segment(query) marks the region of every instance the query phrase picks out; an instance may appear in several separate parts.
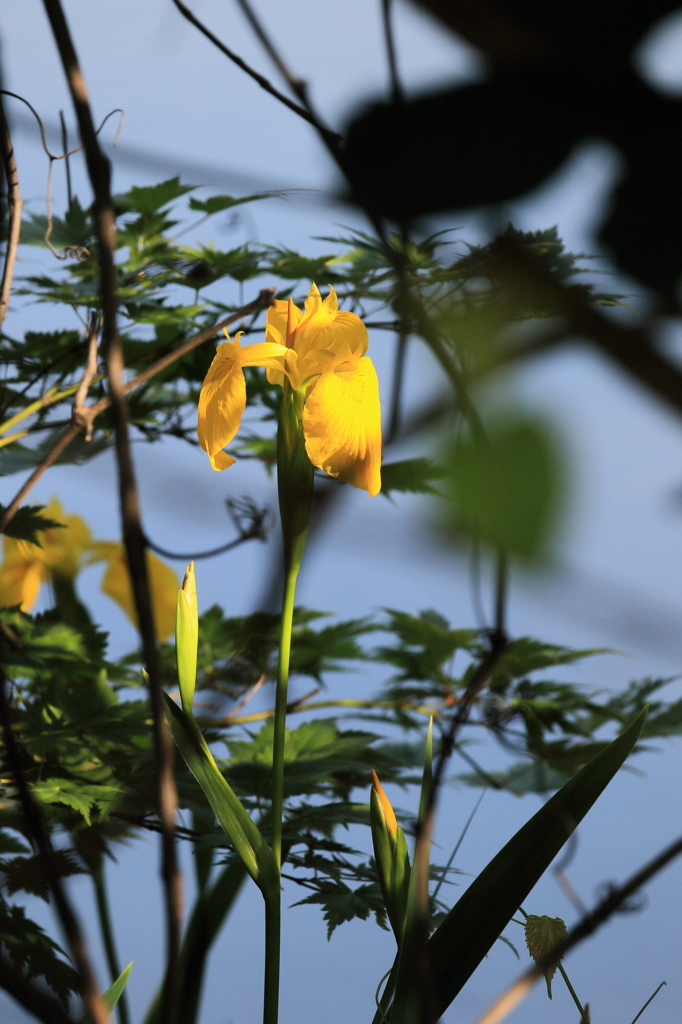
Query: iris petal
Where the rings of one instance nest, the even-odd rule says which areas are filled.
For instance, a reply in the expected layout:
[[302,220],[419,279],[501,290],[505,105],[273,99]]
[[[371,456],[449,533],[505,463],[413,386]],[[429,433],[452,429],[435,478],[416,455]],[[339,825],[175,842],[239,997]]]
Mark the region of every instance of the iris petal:
[[369,357],[362,357],[353,370],[327,371],[319,378],[306,402],[303,413],[303,425],[308,456],[313,464],[331,475],[367,491],[373,497],[381,488],[380,466],[381,462],[381,424],[378,381],[374,367]]
[[204,381],[199,398],[197,431],[201,446],[208,453],[213,469],[224,469],[235,461],[221,450],[230,442],[237,432],[246,403],[246,389],[239,348],[230,342],[220,344]]

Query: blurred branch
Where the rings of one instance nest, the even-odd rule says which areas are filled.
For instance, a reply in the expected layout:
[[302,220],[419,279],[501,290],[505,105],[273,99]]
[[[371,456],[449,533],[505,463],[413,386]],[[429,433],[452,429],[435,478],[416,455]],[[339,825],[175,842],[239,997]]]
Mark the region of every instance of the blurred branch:
[[7,764],[13,777],[27,832],[38,852],[43,870],[54,900],[54,904],[75,965],[79,973],[83,987],[83,999],[94,1024],[107,1024],[108,1015],[101,1001],[79,923],[66,894],[55,860],[54,851],[39,808],[34,801],[23,773],[22,758],[12,725],[9,696],[7,690],[7,681],[4,670],[0,667],[0,726],[2,730]]
[[[123,386],[123,391],[126,395],[132,390],[175,362],[197,346],[210,339],[223,328],[258,309],[267,308],[271,303],[276,289],[263,289],[257,298],[229,316],[201,332],[157,361],[148,369],[134,378]],[[98,414],[111,406],[111,398],[106,396],[92,406],[80,409],[82,423],[72,422],[40,464],[23,485],[11,502],[0,520],[0,534],[4,532],[24,499],[47,469],[55,463],[69,444],[80,432],[89,421],[93,421]]]
[[249,66],[246,62],[224,44],[197,18],[181,0],[172,0],[176,7],[183,16],[210,40],[213,44],[242,70],[255,80],[263,89],[320,131],[326,132],[335,145],[342,139],[339,135],[319,126],[314,116],[304,107],[294,102],[275,88],[269,80]]
[[153,728],[159,811],[162,827],[162,872],[166,910],[167,963],[164,988],[162,1014],[165,1024],[178,1024],[178,975],[182,919],[182,881],[176,854],[174,832],[177,795],[173,773],[174,747],[165,714],[143,531],[128,432],[127,402],[123,382],[124,365],[121,342],[117,327],[118,294],[115,258],[116,224],[110,186],[111,168],[98,143],[86,87],[60,1],[43,0],[65,73],[78,122],[94,199],[93,210],[100,260],[100,292],[103,322],[103,341],[116,442],[122,531],[148,679]]
[[20,190],[17,167],[12,139],[3,104],[0,97],[0,146],[7,191],[8,213],[7,239],[0,291],[0,327],[1,327],[8,308],[21,229],[21,216],[23,203]]
[[[678,412],[682,412],[682,373],[678,366],[653,348],[649,334],[645,329],[625,327],[599,313],[593,306],[588,305],[574,289],[563,287],[537,259],[517,246],[509,238],[499,238],[493,243],[492,250],[512,288],[526,293],[529,288],[552,302],[567,318],[572,332],[586,337],[637,380],[646,385]],[[540,350],[552,344],[570,340],[566,331],[540,345]],[[532,354],[534,350],[532,346],[528,351]]]
[[525,997],[550,966],[556,963],[578,944],[591,935],[615,913],[623,910],[628,900],[645,884],[682,853],[682,837],[680,837],[631,877],[623,886],[614,888],[594,909],[580,920],[563,941],[559,943],[544,957],[526,971],[493,1002],[484,1013],[476,1020],[475,1024],[499,1024]]
[[392,0],[381,0],[382,6],[382,14],[386,49],[389,68],[393,103],[398,104],[404,102],[404,97],[398,72],[396,49],[391,15]]

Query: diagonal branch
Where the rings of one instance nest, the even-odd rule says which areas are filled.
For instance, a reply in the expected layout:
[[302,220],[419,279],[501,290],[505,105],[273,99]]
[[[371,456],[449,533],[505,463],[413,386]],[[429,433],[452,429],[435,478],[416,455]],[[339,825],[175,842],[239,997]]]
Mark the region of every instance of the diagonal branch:
[[0,98],[0,151],[6,179],[8,210],[8,233],[4,263],[0,288],[0,327],[1,327],[8,308],[21,228],[21,216],[23,203],[20,190],[17,168],[12,139],[3,104]]
[[101,306],[103,318],[103,341],[115,434],[123,537],[149,684],[149,696],[152,715],[157,781],[157,796],[162,827],[162,863],[166,916],[167,958],[162,1010],[164,1024],[178,1024],[178,974],[182,916],[182,881],[177,859],[174,834],[177,795],[173,774],[173,743],[165,717],[144,537],[141,524],[139,502],[128,434],[127,407],[123,379],[124,366],[121,342],[117,327],[117,274],[114,257],[116,245],[116,226],[110,186],[111,168],[98,143],[86,86],[60,0],[43,0],[63,66],[79,126],[91,186],[94,194],[93,211],[99,249]]
[[327,136],[330,144],[337,145],[341,138],[338,134],[320,126],[314,115],[305,107],[294,102],[274,87],[270,81],[252,68],[241,58],[217,38],[192,12],[181,0],[172,0],[176,7],[183,16],[201,32],[220,50],[242,70],[255,80],[262,88],[277,99],[295,113]]
[[[204,342],[209,340],[224,328],[253,312],[268,307],[272,302],[276,289],[263,289],[257,298],[229,316],[189,339],[124,385],[123,389],[126,394],[164,369]],[[75,421],[68,427],[12,500],[0,520],[0,535],[4,532],[22,503],[45,471],[55,463],[65,449],[87,424]],[[111,406],[111,398],[106,396],[92,406],[80,410],[80,416],[93,421],[98,414]]]

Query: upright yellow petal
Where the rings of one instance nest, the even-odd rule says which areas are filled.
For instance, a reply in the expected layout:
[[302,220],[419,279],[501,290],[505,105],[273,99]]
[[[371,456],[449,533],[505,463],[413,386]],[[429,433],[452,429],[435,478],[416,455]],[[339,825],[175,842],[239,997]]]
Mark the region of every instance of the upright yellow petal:
[[[291,300],[277,300],[268,309],[266,317],[267,324],[276,328],[280,335],[282,340],[286,342],[287,332],[287,325],[290,314],[295,326],[299,323],[303,315],[300,309]],[[289,315],[289,307],[290,303],[293,309]]]
[[246,404],[246,387],[238,345],[228,342],[219,345],[203,384],[199,400],[197,430],[200,443],[209,456],[212,467],[217,470],[226,468],[234,463],[234,459],[222,450],[233,438],[237,432]]
[[[164,640],[174,631],[175,625],[176,606],[179,581],[174,571],[151,552],[147,552],[147,565],[157,640]],[[137,626],[137,617],[125,550],[122,544],[110,542],[101,542],[97,546],[103,556],[107,558],[108,566],[101,583],[101,590],[119,604],[132,623]]]
[[310,316],[317,312],[322,305],[322,301],[321,294],[317,285],[313,282],[310,287],[307,298],[305,302],[305,313],[306,317]]
[[329,370],[321,375],[307,399],[303,412],[303,425],[308,456],[313,464],[331,475],[367,491],[373,497],[381,488],[380,466],[381,462],[381,425],[378,380],[371,359],[363,356],[354,369],[337,371]]

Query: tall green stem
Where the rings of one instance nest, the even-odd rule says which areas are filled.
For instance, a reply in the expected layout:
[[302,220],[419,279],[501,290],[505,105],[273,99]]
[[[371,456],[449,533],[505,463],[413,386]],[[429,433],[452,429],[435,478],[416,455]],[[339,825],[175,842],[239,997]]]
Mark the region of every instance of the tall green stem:
[[[279,872],[282,861],[283,801],[284,797],[284,755],[290,659],[296,584],[308,530],[313,486],[313,468],[307,456],[301,422],[304,395],[291,390],[285,381],[277,435],[279,508],[282,527],[284,563],[284,582],[280,628],[273,744],[271,847]],[[281,893],[279,889],[265,898],[265,941],[264,1024],[277,1024],[279,988],[281,916]]]
[[279,893],[274,896],[265,900],[265,962],[263,1024],[277,1024],[278,1016],[280,960],[281,910],[281,902]]
[[288,569],[285,579],[282,603],[274,726],[272,792],[272,817],[271,846],[279,869],[281,866],[282,826],[284,769],[284,752],[291,643],[296,584],[300,565],[296,564]]
[[[92,875],[95,891],[99,922],[112,984],[120,976],[121,970],[117,954],[105,880],[103,858],[100,857],[99,865],[92,871]],[[120,1024],[129,1024],[130,1019],[125,990],[118,1000],[117,1008]]]

